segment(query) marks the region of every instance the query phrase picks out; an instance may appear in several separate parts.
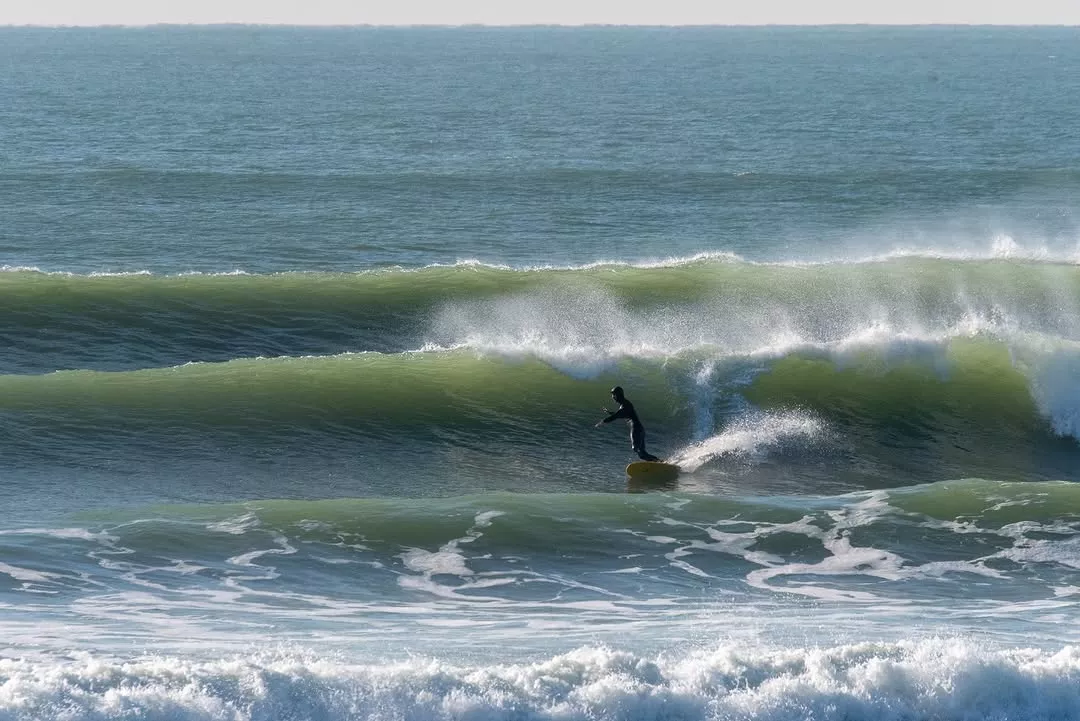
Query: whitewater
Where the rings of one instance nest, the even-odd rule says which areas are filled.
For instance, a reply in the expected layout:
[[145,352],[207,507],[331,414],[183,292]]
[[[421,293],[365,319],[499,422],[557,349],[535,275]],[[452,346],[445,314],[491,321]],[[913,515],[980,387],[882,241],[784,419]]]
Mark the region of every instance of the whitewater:
[[[0,28],[0,599],[0,721],[696,720],[1080,720],[1080,181],[1080,56],[1074,28],[286,28],[241,27]],[[648,484],[624,475],[633,454],[623,427],[595,428],[615,384],[625,388],[647,428],[649,449],[682,468],[678,479]]]

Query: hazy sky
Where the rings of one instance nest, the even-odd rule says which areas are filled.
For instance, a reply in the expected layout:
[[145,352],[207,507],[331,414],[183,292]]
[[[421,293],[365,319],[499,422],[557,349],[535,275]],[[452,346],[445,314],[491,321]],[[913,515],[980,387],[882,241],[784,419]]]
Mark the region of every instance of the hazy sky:
[[625,24],[791,24],[866,23],[899,24],[949,23],[964,24],[1059,24],[1080,25],[1080,0],[841,0],[562,0],[18,0],[0,2],[0,24],[70,25],[233,22],[301,24],[573,24],[596,23]]

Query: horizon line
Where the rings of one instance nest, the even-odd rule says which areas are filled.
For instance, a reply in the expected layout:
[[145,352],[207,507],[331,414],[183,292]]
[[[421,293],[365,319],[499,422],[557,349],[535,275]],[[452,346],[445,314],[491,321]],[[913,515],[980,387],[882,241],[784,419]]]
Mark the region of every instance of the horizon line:
[[556,28],[573,29],[606,28],[673,29],[713,28],[959,28],[1080,28],[1080,22],[1068,23],[921,22],[902,23],[851,22],[792,23],[622,23],[589,22],[577,23],[544,22],[502,23],[467,22],[459,23],[359,23],[246,21],[182,22],[163,21],[130,23],[114,22],[90,23],[0,23],[2,29],[99,29],[180,28],[234,28],[253,27],[276,28],[373,29],[379,28],[398,29],[468,29],[473,28],[500,29]]

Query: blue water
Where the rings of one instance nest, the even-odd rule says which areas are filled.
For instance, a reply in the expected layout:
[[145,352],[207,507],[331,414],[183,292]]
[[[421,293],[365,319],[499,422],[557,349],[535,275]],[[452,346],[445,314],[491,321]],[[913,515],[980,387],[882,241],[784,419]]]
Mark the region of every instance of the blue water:
[[[1077,592],[1080,587],[1080,223],[1080,31],[1073,28],[375,28],[162,27],[138,29],[0,29],[0,637],[0,719],[1080,719]],[[683,468],[676,482],[643,485],[622,473],[632,456],[624,428],[593,429],[613,385],[624,385],[648,428],[649,449]]]

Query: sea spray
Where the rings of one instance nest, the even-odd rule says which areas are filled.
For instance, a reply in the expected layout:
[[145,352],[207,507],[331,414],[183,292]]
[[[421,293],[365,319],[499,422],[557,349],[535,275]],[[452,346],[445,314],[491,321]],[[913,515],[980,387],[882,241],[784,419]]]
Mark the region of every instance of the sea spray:
[[825,430],[825,426],[819,419],[808,413],[793,412],[773,413],[751,412],[728,423],[722,432],[696,442],[670,455],[666,460],[689,472],[696,471],[711,460],[724,456],[752,456],[767,449],[774,449],[781,444],[795,442],[810,443]]

